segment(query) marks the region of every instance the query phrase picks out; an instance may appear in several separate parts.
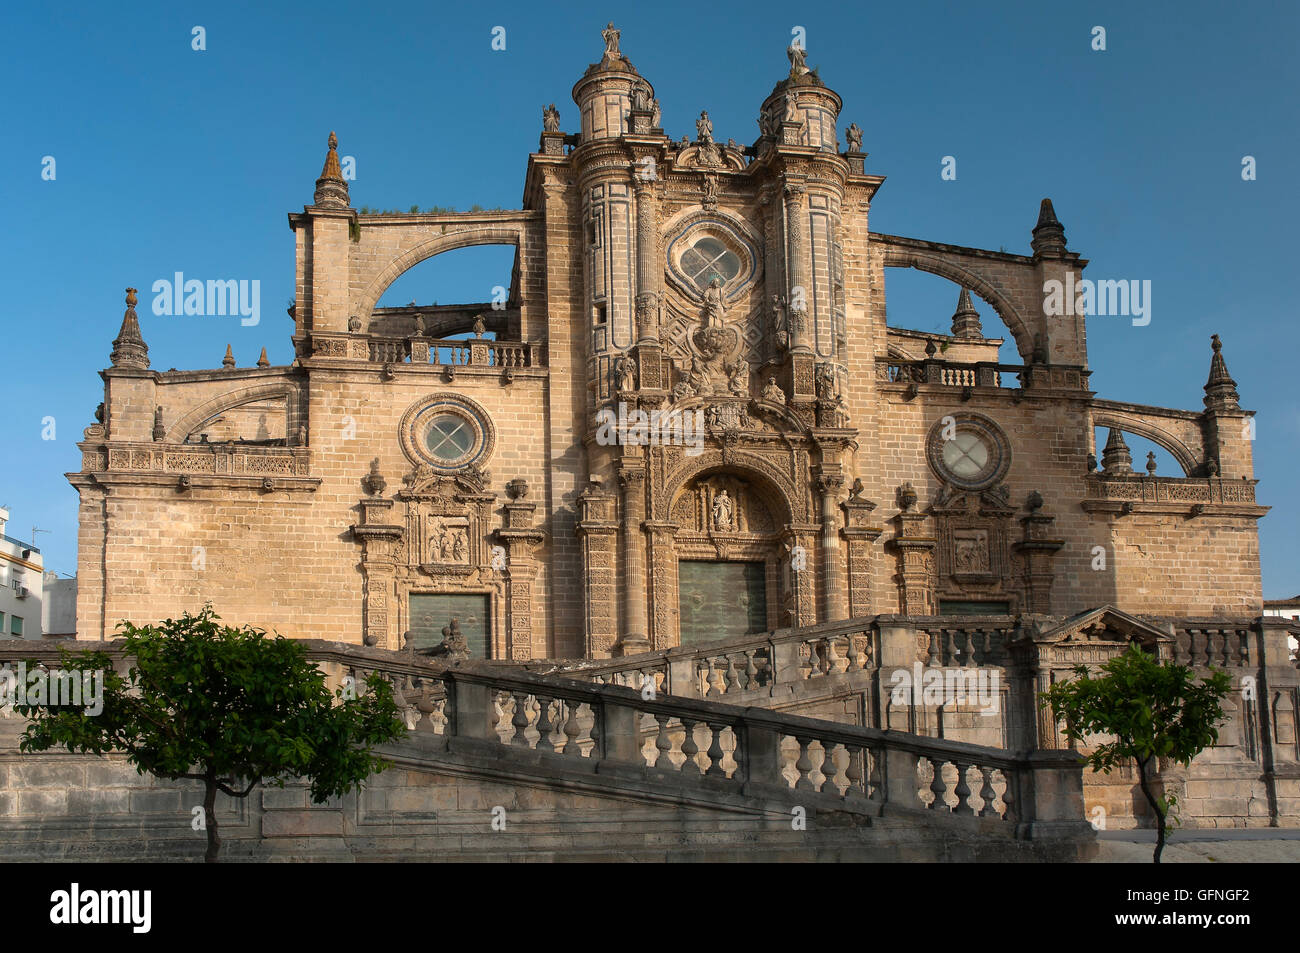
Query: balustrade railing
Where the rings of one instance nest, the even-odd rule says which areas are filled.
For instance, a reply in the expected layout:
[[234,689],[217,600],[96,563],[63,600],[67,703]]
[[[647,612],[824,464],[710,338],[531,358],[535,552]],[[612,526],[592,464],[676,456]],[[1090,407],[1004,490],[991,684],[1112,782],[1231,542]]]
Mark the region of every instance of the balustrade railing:
[[544,364],[541,345],[523,342],[505,342],[482,338],[462,340],[422,338],[401,338],[372,336],[368,338],[369,361],[380,363],[427,363],[434,366],[453,367],[495,367],[505,369],[519,369],[540,367]]
[[945,386],[972,387],[1003,387],[1002,374],[1019,376],[1024,370],[1022,366],[980,362],[970,364],[938,360],[912,361],[882,360],[877,362],[877,377],[881,383],[924,384],[937,384]]

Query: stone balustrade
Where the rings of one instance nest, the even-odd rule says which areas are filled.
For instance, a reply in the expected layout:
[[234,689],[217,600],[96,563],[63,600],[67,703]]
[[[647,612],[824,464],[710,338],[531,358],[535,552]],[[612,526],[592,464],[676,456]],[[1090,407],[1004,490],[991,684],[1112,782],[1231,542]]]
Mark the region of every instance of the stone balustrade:
[[408,338],[368,336],[366,340],[370,362],[392,364],[402,363],[423,364],[445,367],[489,367],[503,369],[539,368],[545,365],[542,345],[523,342],[507,342],[481,338],[459,340],[412,337]]
[[[1026,758],[995,749],[807,718],[761,709],[665,695],[647,698],[638,689],[507,669],[475,660],[446,664],[402,653],[308,640],[304,646],[334,687],[364,692],[368,676],[375,672],[389,682],[409,732],[461,750],[496,750],[502,770],[508,770],[512,757],[571,759],[601,773],[638,773],[687,785],[719,785],[738,794],[809,801],[814,806],[875,814],[919,812],[974,816],[1002,823],[1005,836],[1088,835],[1083,818],[1082,760],[1072,752],[1040,752]],[[11,642],[0,645],[0,662],[58,665],[57,646]],[[109,652],[119,669],[127,665],[119,642],[77,644]]]
[[1002,387],[1002,373],[1020,375],[1025,368],[1017,365],[1007,365],[985,362],[967,364],[937,360],[915,361],[882,360],[877,362],[877,378],[881,383],[920,384],[934,384],[953,387]]
[[1230,504],[1255,504],[1255,480],[1225,480],[1217,478],[1192,478],[1141,476],[1124,477],[1099,474],[1090,476],[1085,482],[1084,508],[1089,508],[1089,501],[1116,502]]

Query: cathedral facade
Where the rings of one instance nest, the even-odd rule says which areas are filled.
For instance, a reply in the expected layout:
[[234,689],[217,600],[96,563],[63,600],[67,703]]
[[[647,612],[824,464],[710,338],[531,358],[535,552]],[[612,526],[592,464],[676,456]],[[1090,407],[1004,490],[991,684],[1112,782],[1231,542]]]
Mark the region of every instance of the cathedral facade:
[[[841,118],[842,102],[792,46],[787,70],[759,106],[759,136],[743,146],[700,113],[694,137],[666,135],[652,84],[633,67],[611,25],[603,54],[572,87],[577,117],[567,131],[555,106],[545,108],[539,149],[529,157],[520,210],[461,213],[361,214],[352,205],[333,134],[312,204],[288,217],[297,250],[292,365],[238,367],[231,352],[218,370],[153,371],[129,292],[97,422],[85,430],[81,471],[68,476],[80,495],[78,637],[110,639],[119,620],[150,621],[212,603],[223,618],[292,635],[392,648],[434,646],[455,618],[473,656],[509,660],[610,657],[773,629],[877,615],[1069,616],[1102,605],[1151,616],[1255,618],[1262,607],[1250,411],[1242,410],[1216,335],[1202,409],[1178,410],[1099,399],[1090,389],[1084,315],[1051,313],[1045,288],[1077,286],[1085,270],[1049,200],[1042,201],[1026,255],[871,232],[868,217],[885,178],[867,169],[862,130]],[[481,243],[515,247],[512,280],[504,301],[380,308],[383,292],[408,269],[438,254]],[[895,328],[886,321],[886,274],[910,266],[952,280],[955,308],[950,335]],[[1182,472],[1158,475],[1131,459],[1125,432],[1165,447]],[[975,299],[997,315],[1014,340],[1018,363],[999,363],[1000,338],[985,336]],[[1110,428],[1099,453],[1095,429]]]

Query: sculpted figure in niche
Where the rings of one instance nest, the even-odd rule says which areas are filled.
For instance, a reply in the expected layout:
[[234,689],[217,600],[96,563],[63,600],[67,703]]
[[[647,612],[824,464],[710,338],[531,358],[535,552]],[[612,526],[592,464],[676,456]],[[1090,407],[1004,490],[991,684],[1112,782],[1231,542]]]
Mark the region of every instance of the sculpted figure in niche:
[[715,275],[710,281],[703,294],[705,309],[705,328],[722,328],[724,323],[725,307],[725,301],[720,278]]
[[734,505],[727,491],[723,488],[715,498],[713,505],[714,529],[731,529],[733,524],[734,510]]
[[633,391],[636,387],[637,364],[635,358],[626,356],[620,360],[618,367],[618,387],[620,391]]
[[648,91],[646,87],[640,85],[634,88],[632,96],[632,108],[636,111],[647,111],[649,107]]
[[458,533],[452,538],[451,551],[452,558],[456,561],[464,561],[467,556],[467,549],[466,540],[464,534]]
[[823,400],[833,400],[836,396],[836,384],[834,368],[828,363],[823,363],[818,367],[816,382],[817,397]]
[[559,131],[560,127],[560,114],[554,103],[543,109],[544,131],[550,132]]
[[762,392],[762,397],[763,401],[784,405],[786,401],[786,396],[783,390],[776,384],[775,377],[769,377],[768,383],[764,388]]
[[651,125],[656,128],[659,127],[661,120],[661,114],[660,105],[658,99],[654,98],[650,102],[651,116]]

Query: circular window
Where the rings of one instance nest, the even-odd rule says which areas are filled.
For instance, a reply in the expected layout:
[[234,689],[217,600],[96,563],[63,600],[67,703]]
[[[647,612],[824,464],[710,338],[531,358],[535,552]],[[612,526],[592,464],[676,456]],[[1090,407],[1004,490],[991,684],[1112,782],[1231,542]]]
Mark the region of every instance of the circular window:
[[430,424],[424,438],[425,445],[433,456],[446,463],[455,463],[464,458],[473,447],[475,440],[471,424],[463,418],[452,414],[444,414],[435,418]]
[[928,456],[932,468],[941,479],[962,489],[982,489],[1000,480],[1009,466],[1009,451],[1005,437],[992,421],[976,415],[949,415],[940,420],[931,430],[928,441]]
[[741,271],[741,259],[720,241],[712,237],[702,237],[683,253],[681,260],[682,270],[702,292],[707,287],[716,276],[724,286]]
[[494,432],[487,413],[475,402],[457,395],[446,394],[430,396],[412,405],[403,416],[400,427],[400,438],[404,452],[413,463],[425,464],[442,471],[455,471],[472,464],[482,467],[491,454],[494,441]]

